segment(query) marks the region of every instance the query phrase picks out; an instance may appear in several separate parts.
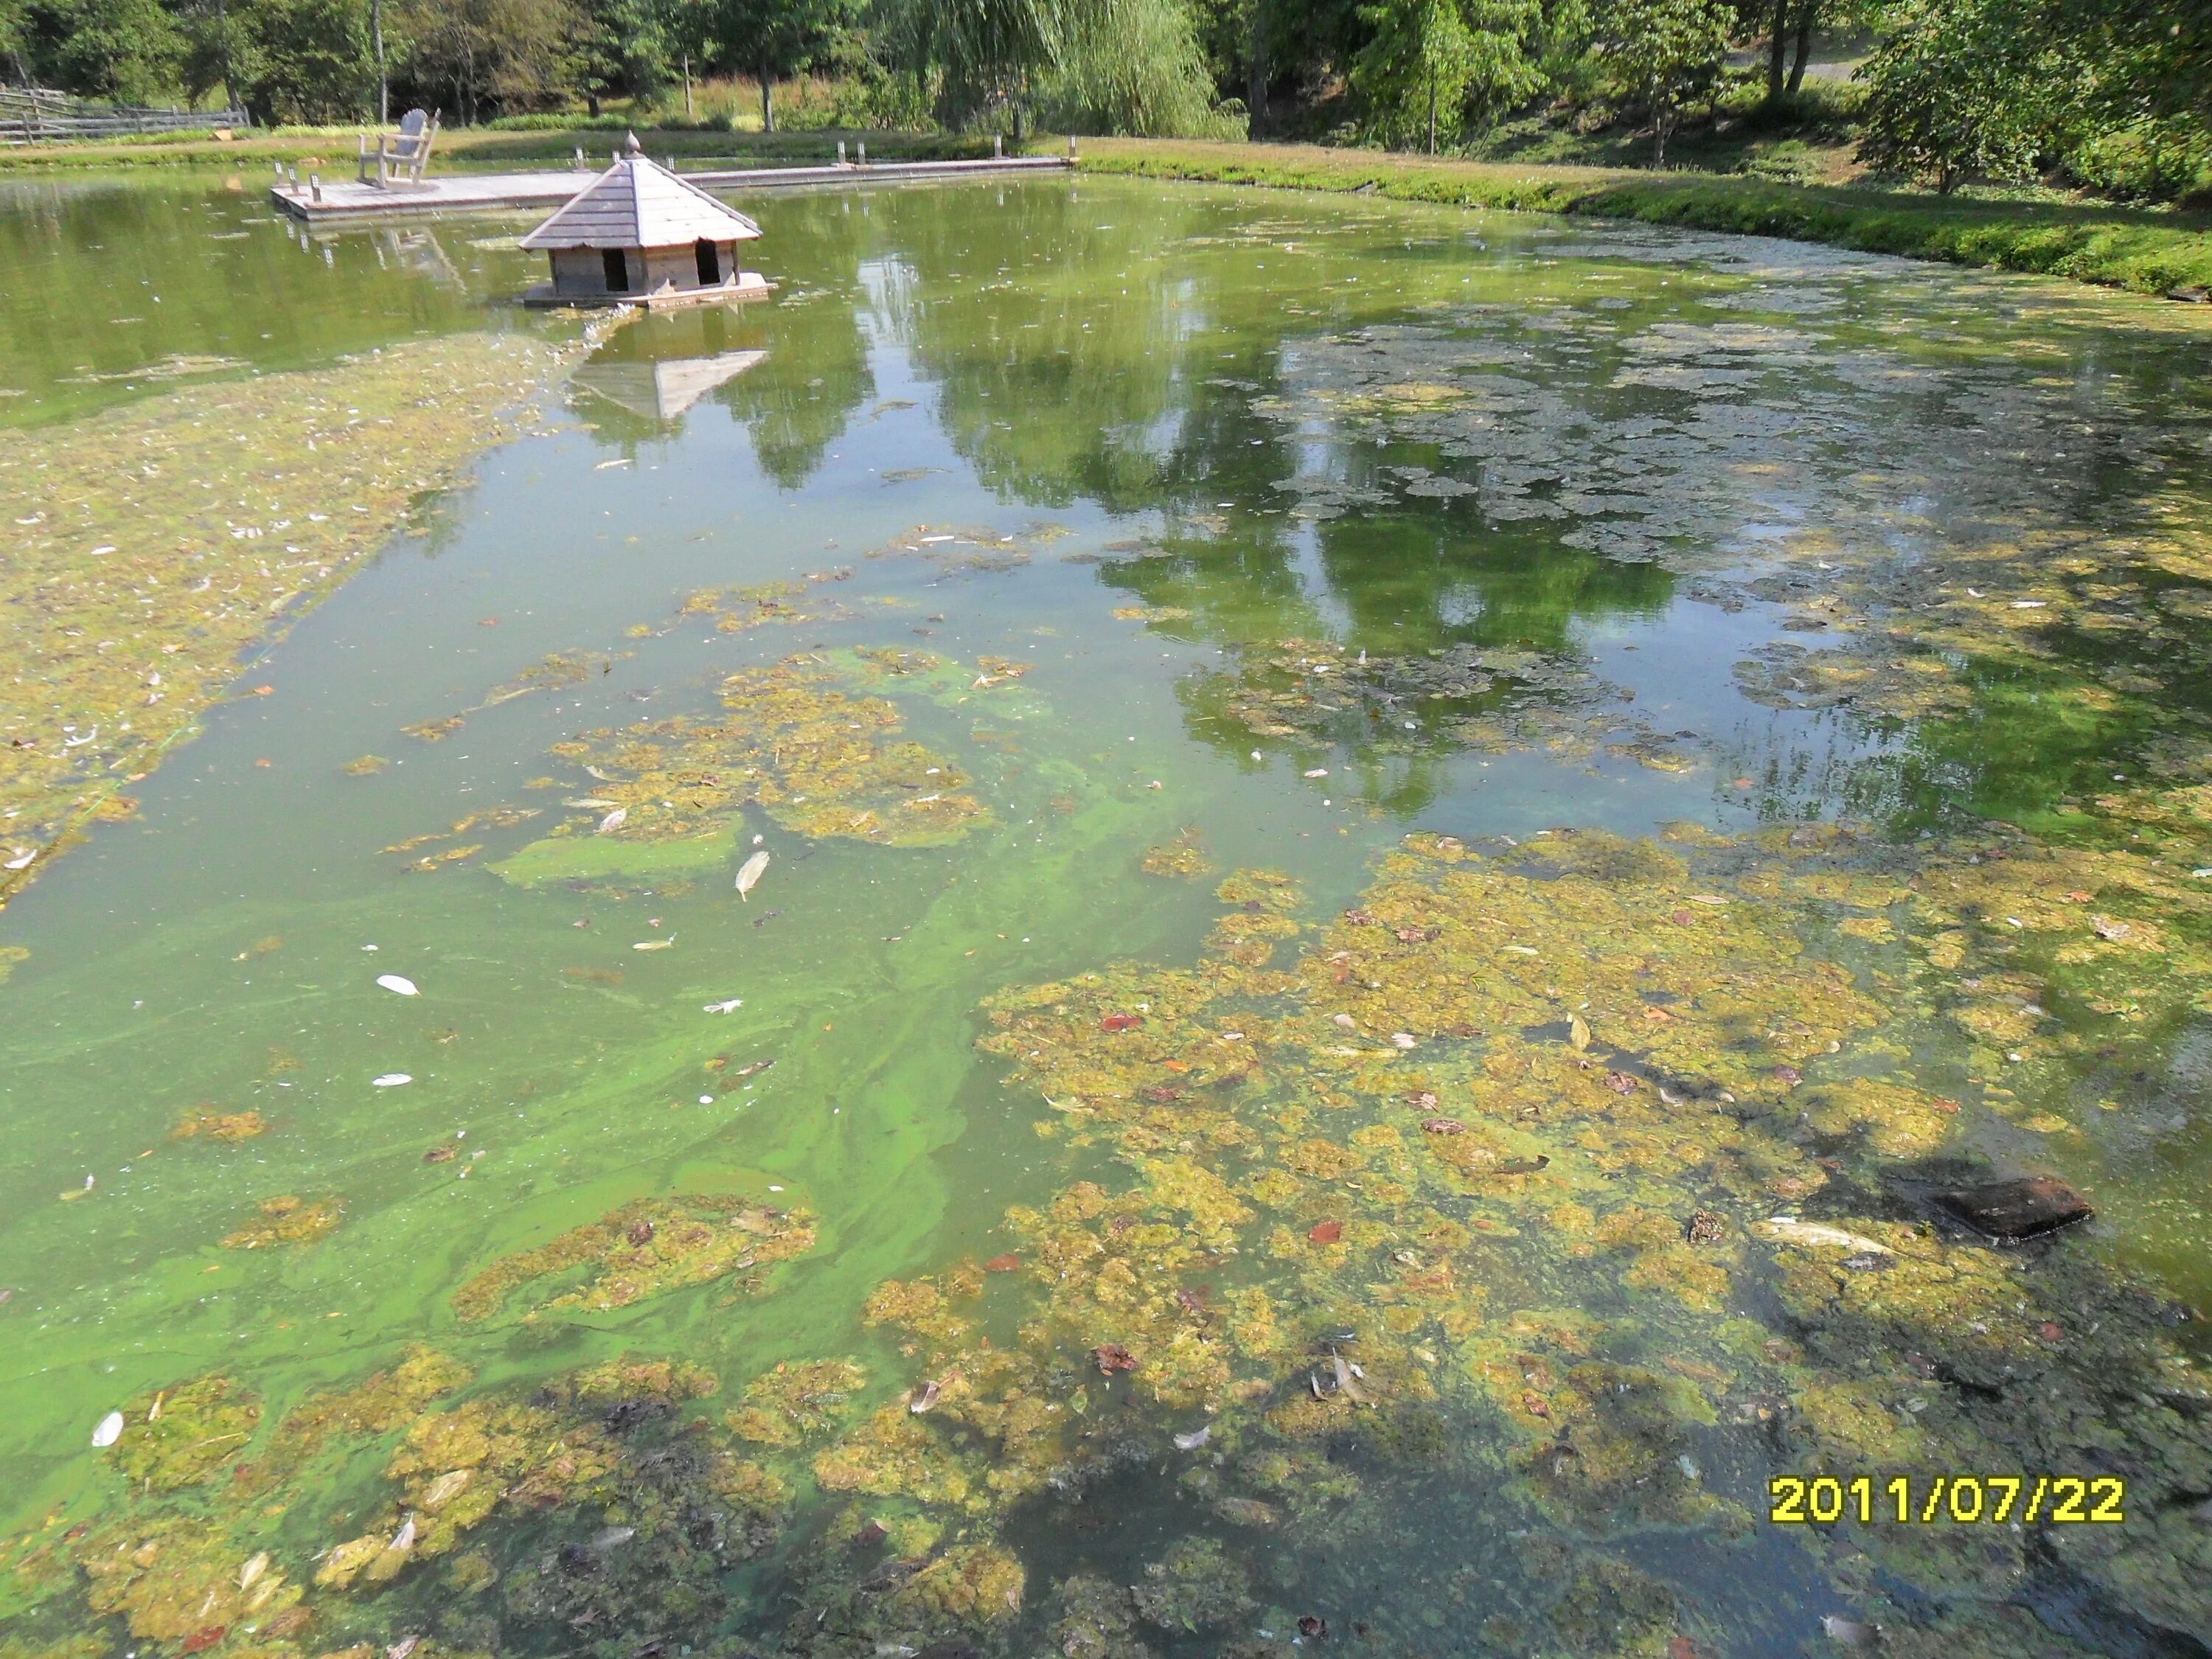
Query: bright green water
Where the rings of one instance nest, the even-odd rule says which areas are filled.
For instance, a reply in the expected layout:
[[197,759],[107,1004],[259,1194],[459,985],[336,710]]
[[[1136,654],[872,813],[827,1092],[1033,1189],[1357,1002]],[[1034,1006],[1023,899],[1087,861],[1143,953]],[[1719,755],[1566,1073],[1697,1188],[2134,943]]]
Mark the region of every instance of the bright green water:
[[[1415,828],[1466,837],[1854,819],[1902,842],[1999,818],[2041,829],[2212,717],[2201,632],[2065,631],[2032,666],[1954,653],[1962,705],[1917,712],[1752,700],[1741,665],[1816,638],[1781,607],[1835,567],[1796,531],[1867,533],[1905,592],[1956,533],[2132,534],[2212,487],[2212,347],[2132,303],[1795,246],[1090,179],[760,202],[775,305],[641,321],[615,335],[556,408],[556,432],[485,456],[472,484],[296,627],[257,671],[278,693],[222,708],[137,790],[144,804],[9,904],[0,940],[32,951],[0,993],[0,1527],[102,1518],[125,1500],[85,1437],[127,1398],[221,1370],[282,1408],[429,1341],[504,1386],[630,1352],[687,1358],[738,1387],[778,1360],[861,1356],[883,1400],[913,1379],[860,1304],[876,1285],[1007,1249],[999,1215],[1088,1175],[1032,1128],[1043,1112],[971,1047],[987,996],[1119,960],[1187,963],[1217,910],[1206,888],[1139,875],[1139,854],[1193,826],[1218,864],[1289,871],[1319,917],[1354,902],[1375,859]],[[144,392],[469,326],[535,274],[501,220],[304,239],[264,206],[216,183],[10,185],[0,210],[0,423],[48,424]],[[2201,1651],[2055,1579],[1854,1580],[1774,1528],[1627,1527],[1603,1547],[1680,1598],[1659,1626],[1532,1614],[1551,1521],[1451,1467],[1375,1480],[1359,1505],[1258,1540],[1261,1607],[1205,1637],[1142,1628],[1157,1650],[1213,1652],[1316,1606],[1347,1644],[1377,1652],[1662,1652],[1663,1626],[1743,1656],[1817,1650],[1819,1617],[1886,1594],[1893,1622],[1963,1595],[2040,1609],[2014,1634],[2042,1651]],[[703,709],[720,675],[803,649],[864,644],[1031,664],[1015,685],[894,697],[913,735],[969,770],[992,825],[935,849],[811,841],[748,815],[775,860],[746,904],[723,869],[629,893],[512,886],[481,867],[539,836],[592,781],[547,748],[569,733]],[[2050,1101],[2087,1100],[2079,1131],[2044,1135],[1968,1113],[1949,1152],[2091,1188],[2100,1220],[2063,1248],[2149,1270],[2185,1305],[2209,1294],[2202,1029],[2185,1020],[2126,1076],[2069,1060],[2039,1075]],[[817,1212],[821,1242],[746,1300],[682,1291],[612,1316],[460,1328],[447,1297],[471,1272],[640,1195],[726,1187]],[[1222,712],[1239,652],[1290,638],[1398,658],[1468,647],[1537,653],[1522,690],[1350,702],[1304,741],[1259,733]],[[1213,1530],[1153,1455],[1092,1504],[1023,1511],[1032,1607],[1079,1561],[1132,1583],[1170,1535]],[[380,1599],[325,1612],[303,1652],[438,1627],[448,1649],[629,1652],[653,1635],[705,1645],[708,1627],[576,1630],[508,1601],[446,1629],[425,1568]],[[675,612],[694,589],[793,580],[843,565],[851,578],[810,590],[823,619],[723,635]],[[551,809],[463,865],[420,876],[380,849],[502,801]],[[343,1196],[343,1224],[317,1244],[250,1254],[216,1245],[275,1194]],[[603,653],[607,672],[478,712],[439,744],[404,738],[562,649]],[[369,1460],[272,1534],[291,1571],[362,1523]],[[742,1570],[732,1625],[756,1648],[829,1642],[793,1625],[774,1553]],[[1761,1428],[1715,1432],[1705,1459],[1751,1512],[1774,1447]],[[740,350],[766,356],[664,419],[653,368]],[[233,1147],[167,1138],[198,1107],[262,1112],[270,1131]],[[1486,412],[1454,424],[1378,387],[1476,386]],[[1479,746],[1453,720],[1552,710],[1531,744]],[[1032,557],[978,560],[973,543],[890,544],[913,528],[1017,537]],[[733,1086],[702,1064],[776,1061]],[[1922,1059],[1939,1080],[1968,1065],[1938,1046]],[[368,752],[396,763],[369,779],[337,769]],[[1047,1650],[1040,1612],[1012,1650]],[[422,1159],[464,1129],[460,1160]]]

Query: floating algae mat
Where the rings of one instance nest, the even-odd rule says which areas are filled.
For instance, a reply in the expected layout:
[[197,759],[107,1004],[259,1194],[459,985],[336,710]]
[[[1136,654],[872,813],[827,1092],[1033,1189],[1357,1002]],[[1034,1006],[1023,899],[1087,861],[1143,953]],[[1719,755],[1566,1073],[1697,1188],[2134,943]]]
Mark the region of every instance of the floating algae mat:
[[583,329],[499,304],[533,276],[494,225],[307,237],[214,177],[9,187],[0,244],[52,276],[0,295],[0,479],[16,556],[0,581],[0,1003],[1,1657],[769,1655],[825,1659],[1376,1656],[2166,1655],[2212,1645],[2207,1052],[2212,1052],[2212,338],[2181,308],[1775,243],[1088,179],[759,203],[779,303]]

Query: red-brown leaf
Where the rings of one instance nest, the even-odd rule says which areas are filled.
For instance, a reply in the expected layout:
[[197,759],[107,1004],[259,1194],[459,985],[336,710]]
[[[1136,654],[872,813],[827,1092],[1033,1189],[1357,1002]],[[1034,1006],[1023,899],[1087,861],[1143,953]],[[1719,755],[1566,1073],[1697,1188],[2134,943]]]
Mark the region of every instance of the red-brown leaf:
[[1326,1220],[1317,1224],[1310,1230],[1309,1237],[1313,1242],[1323,1244],[1334,1243],[1340,1239],[1344,1225],[1340,1220]]

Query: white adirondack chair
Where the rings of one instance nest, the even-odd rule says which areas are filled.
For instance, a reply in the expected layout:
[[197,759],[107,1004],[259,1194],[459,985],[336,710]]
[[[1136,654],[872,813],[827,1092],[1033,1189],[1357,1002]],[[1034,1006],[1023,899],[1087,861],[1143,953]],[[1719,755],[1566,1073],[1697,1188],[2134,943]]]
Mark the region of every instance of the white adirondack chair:
[[361,136],[357,156],[357,179],[388,188],[396,185],[420,185],[440,129],[439,114],[417,108],[406,113],[395,134],[378,134],[376,149],[370,150],[368,135]]

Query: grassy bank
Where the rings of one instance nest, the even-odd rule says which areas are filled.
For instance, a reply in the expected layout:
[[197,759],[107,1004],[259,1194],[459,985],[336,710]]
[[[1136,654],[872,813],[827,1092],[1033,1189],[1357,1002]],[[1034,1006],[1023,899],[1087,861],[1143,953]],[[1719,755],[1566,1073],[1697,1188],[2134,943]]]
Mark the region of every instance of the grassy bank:
[[[147,167],[223,165],[265,170],[276,161],[295,165],[318,161],[334,176],[350,176],[360,126],[263,130],[224,141],[208,135],[151,135],[110,143],[56,144],[0,150],[0,174],[70,168],[107,169]],[[834,155],[838,141],[864,142],[878,159],[963,157],[989,154],[989,139],[932,134],[817,130],[772,133],[640,128],[637,134],[655,158],[733,158],[744,161],[814,161]],[[578,147],[590,158],[604,158],[623,139],[623,132],[600,126],[539,131],[455,130],[441,133],[432,168],[532,166],[567,161]]]
[[1368,191],[1397,199],[1491,209],[1595,216],[1821,243],[1864,251],[2057,276],[2155,295],[2212,288],[2212,217],[2087,204],[1969,199],[1871,187],[1793,185],[1741,176],[1459,161],[1318,147],[1126,139],[1083,140],[1082,166],[1091,171],[1316,190]]

